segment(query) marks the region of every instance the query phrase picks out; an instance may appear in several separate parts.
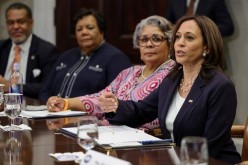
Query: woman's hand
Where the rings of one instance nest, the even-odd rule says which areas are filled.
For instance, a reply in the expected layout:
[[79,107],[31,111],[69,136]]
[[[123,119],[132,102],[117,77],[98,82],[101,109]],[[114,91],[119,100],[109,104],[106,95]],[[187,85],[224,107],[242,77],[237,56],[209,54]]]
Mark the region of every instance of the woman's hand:
[[65,100],[62,98],[55,96],[53,96],[49,98],[46,104],[47,105],[47,109],[52,112],[54,112],[63,111],[65,104]]
[[116,112],[116,110],[118,107],[118,100],[114,94],[109,92],[106,92],[104,93],[98,98],[99,104],[102,110],[106,113],[112,112]]

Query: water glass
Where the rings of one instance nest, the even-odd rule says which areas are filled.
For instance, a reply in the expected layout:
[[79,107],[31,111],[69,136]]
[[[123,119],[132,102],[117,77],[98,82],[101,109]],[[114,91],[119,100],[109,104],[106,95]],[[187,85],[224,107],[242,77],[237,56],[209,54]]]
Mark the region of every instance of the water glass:
[[0,111],[2,111],[2,105],[4,101],[4,87],[5,85],[4,84],[0,84]]
[[96,117],[92,116],[83,116],[79,118],[78,123],[77,139],[78,143],[81,147],[87,151],[91,149],[96,145],[98,138],[98,120]]
[[11,120],[11,126],[6,128],[5,129],[5,130],[10,131],[20,130],[21,128],[17,127],[19,126],[14,125],[14,119],[19,116],[21,112],[22,98],[22,94],[16,93],[8,93],[4,94],[4,96],[5,101],[4,104],[4,111],[7,117],[9,117]]
[[2,104],[4,100],[4,87],[5,85],[4,84],[0,84],[0,104]]
[[15,134],[17,134],[17,132],[11,131],[10,133],[10,137],[4,144],[4,155],[1,156],[4,156],[4,164],[15,165],[21,165],[24,163],[20,160],[22,160],[21,147],[21,142],[20,142],[18,137],[15,137]]
[[208,151],[207,142],[206,138],[202,137],[186,137],[182,139],[180,151],[180,155],[181,165],[208,165]]

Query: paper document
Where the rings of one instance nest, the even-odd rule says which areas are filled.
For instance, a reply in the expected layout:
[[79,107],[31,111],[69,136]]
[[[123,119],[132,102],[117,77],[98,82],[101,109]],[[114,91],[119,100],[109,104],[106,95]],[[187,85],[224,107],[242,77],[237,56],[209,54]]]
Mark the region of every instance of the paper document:
[[77,116],[82,116],[86,114],[86,112],[77,111],[73,111],[69,110],[57,112],[49,112],[48,110],[40,111],[25,111],[23,110],[20,115],[21,117],[32,118],[53,118],[60,117]]
[[45,105],[33,106],[35,105],[27,105],[26,110],[27,111],[42,111],[47,110],[47,106]]
[[79,158],[83,159],[85,155],[83,152],[74,152],[72,153],[68,152],[66,153],[50,153],[49,155],[56,159],[56,160],[61,161],[74,161]]
[[[142,142],[147,142],[145,143],[152,142],[148,144],[151,145],[156,143],[157,141],[164,142],[164,140],[158,138],[150,135],[141,130],[140,130],[126,126],[122,125],[124,126],[100,126],[98,127],[99,135],[99,139],[97,143],[100,145],[108,145],[114,148],[116,148],[128,146],[132,147],[133,146],[142,146],[146,145]],[[77,128],[75,127],[72,127],[68,128],[63,128],[62,127],[61,132],[69,133],[68,134],[76,136],[77,132]],[[166,144],[168,145],[172,143],[170,139]],[[158,144],[162,145],[162,142]]]

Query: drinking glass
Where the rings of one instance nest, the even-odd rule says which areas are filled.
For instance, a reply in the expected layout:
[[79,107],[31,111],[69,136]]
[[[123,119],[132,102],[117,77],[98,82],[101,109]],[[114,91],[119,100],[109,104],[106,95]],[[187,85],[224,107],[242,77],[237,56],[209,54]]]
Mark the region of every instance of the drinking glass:
[[4,101],[4,87],[5,85],[4,84],[0,84],[0,107]]
[[[78,119],[77,134],[77,141],[78,143],[86,152],[92,149],[96,144],[98,140],[98,120],[96,117],[92,116],[83,116]],[[75,160],[76,163],[80,163],[81,162],[83,158],[80,157]]]
[[181,165],[208,165],[208,153],[207,142],[206,138],[202,137],[186,137],[182,139],[180,153]]
[[[3,105],[2,105],[4,101],[4,87],[5,85],[4,84],[0,84],[0,114],[3,110]],[[1,125],[1,120],[0,123]]]
[[11,125],[8,127],[4,129],[7,131],[11,131],[20,130],[21,128],[17,127],[19,126],[14,125],[14,119],[20,115],[21,111],[22,98],[22,94],[16,93],[7,93],[5,94],[4,95],[5,100],[4,105],[4,111],[7,116],[11,119]]
[[17,132],[10,131],[12,132],[8,132],[10,133],[10,137],[9,138],[4,144],[4,155],[1,156],[4,156],[4,164],[16,165],[20,165],[24,164],[20,161],[22,160],[21,157],[21,142],[20,142],[18,137],[14,137]]
[[78,143],[81,147],[87,151],[93,148],[97,142],[98,138],[98,120],[96,117],[92,116],[84,116],[80,118],[79,117],[78,123],[77,138]]

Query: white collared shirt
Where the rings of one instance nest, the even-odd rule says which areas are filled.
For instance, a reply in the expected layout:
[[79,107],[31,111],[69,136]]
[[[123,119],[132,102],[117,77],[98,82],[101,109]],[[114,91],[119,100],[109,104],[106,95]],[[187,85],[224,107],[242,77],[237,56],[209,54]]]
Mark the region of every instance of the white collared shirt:
[[[20,71],[23,76],[23,82],[25,85],[27,65],[29,53],[30,48],[32,39],[32,34],[28,37],[27,41],[22,44],[19,45],[20,49],[21,47],[21,53],[20,51],[21,56],[20,65]],[[7,67],[5,72],[4,77],[7,81],[8,80],[10,79],[11,71],[13,69],[11,69],[14,58],[14,49],[16,45],[15,43],[12,43],[12,45],[9,56],[8,61]]]

